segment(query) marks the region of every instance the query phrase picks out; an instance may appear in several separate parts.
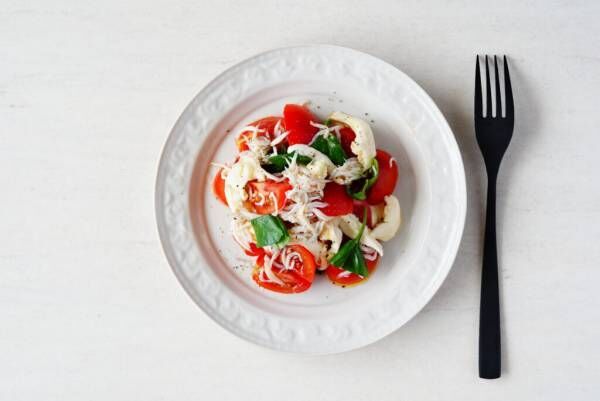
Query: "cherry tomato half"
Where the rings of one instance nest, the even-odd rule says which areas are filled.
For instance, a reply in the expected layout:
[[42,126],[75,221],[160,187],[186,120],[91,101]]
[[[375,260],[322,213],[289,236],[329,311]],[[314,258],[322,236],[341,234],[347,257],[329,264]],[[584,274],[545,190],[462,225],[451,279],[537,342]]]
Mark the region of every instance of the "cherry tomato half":
[[352,155],[353,153],[351,149],[351,143],[355,140],[355,136],[356,136],[354,132],[351,128],[344,126],[340,131],[340,141],[342,148],[343,148],[347,155]]
[[380,204],[384,201],[384,197],[393,193],[398,179],[398,167],[396,162],[389,153],[378,149],[376,154],[376,158],[379,165],[379,172],[378,179],[370,189],[367,195],[367,202],[372,205]]
[[357,200],[353,200],[353,209],[352,213],[361,221],[362,221],[365,211],[367,215],[366,219],[368,228],[372,228],[376,225],[377,221],[377,212],[378,211],[374,210],[380,206],[369,205],[364,199],[363,201]]
[[245,203],[245,208],[252,212],[263,215],[272,213],[277,210],[281,210],[285,206],[286,198],[285,192],[293,188],[287,181],[279,182],[268,180],[263,182],[251,181],[247,183],[245,189],[248,194],[248,198]]
[[[256,136],[261,136],[266,137],[270,139],[274,139],[274,132],[276,124],[280,121],[282,125],[284,120],[280,117],[269,116],[258,120],[248,125],[265,131],[261,132],[257,132]],[[243,131],[236,139],[236,146],[240,152],[248,150],[247,141],[255,135],[254,131]]]
[[307,107],[295,104],[286,104],[283,113],[284,117],[285,127],[289,132],[287,139],[289,145],[300,144],[309,144],[319,129],[311,125],[311,121],[316,123],[318,121],[313,115]]
[[213,192],[217,199],[223,203],[223,204],[227,205],[227,201],[224,188],[225,188],[225,181],[221,176],[223,169],[219,169],[219,170],[216,174],[213,180],[212,188]]
[[322,202],[327,203],[328,205],[319,209],[326,215],[331,216],[339,216],[348,214],[353,212],[353,199],[348,195],[344,186],[332,182],[328,182],[325,187]]
[[326,271],[327,276],[334,284],[344,286],[349,286],[358,284],[367,280],[375,270],[378,264],[379,260],[379,254],[374,260],[369,260],[365,258],[367,269],[369,273],[369,277],[362,277],[356,274],[347,272],[343,269],[332,265],[329,265]]
[[[310,251],[298,244],[294,244],[284,248],[274,262],[272,268],[273,273],[284,283],[280,284],[276,282],[263,280],[265,276],[264,269],[264,264],[256,266],[253,272],[253,279],[259,286],[272,291],[283,293],[299,293],[308,290],[314,280],[316,267],[316,263],[314,257]],[[291,264],[290,268],[283,268],[283,261],[286,257],[289,258]]]

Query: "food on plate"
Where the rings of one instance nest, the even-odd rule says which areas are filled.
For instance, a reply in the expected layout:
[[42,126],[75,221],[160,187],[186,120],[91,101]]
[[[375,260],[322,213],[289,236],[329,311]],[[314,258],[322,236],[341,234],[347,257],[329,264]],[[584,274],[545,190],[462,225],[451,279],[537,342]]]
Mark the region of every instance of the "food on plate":
[[394,193],[398,179],[398,166],[396,161],[387,151],[376,148],[375,137],[370,125],[364,120],[339,111],[333,112],[322,122],[305,105],[286,104],[281,116],[269,116],[253,122],[243,128],[236,137],[237,154],[234,163],[221,165],[212,182],[212,188],[216,198],[230,209],[232,214],[231,229],[233,238],[254,263],[252,278],[261,288],[281,293],[299,293],[309,290],[318,272],[324,272],[332,283],[342,286],[356,285],[365,281],[375,270],[384,253],[382,242],[388,241],[396,235],[401,225],[401,211],[399,202]]

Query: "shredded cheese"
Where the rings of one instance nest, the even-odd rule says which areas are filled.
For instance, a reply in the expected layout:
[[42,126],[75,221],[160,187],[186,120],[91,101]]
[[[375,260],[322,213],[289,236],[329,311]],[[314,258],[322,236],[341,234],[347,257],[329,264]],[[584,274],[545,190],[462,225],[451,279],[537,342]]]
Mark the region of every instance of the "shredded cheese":
[[279,144],[289,135],[289,131],[286,131],[278,136],[270,142],[271,147],[272,146],[275,146]]
[[369,247],[364,244],[361,244],[360,247],[363,254],[364,259],[371,261],[373,261],[377,259],[378,255],[377,251],[374,249]]
[[290,248],[286,248],[287,253],[286,251],[284,254],[283,259],[283,269],[286,270],[293,270],[295,266],[294,258],[295,260],[301,263],[302,259],[299,253],[295,251],[291,251]]
[[318,137],[322,136],[326,137],[332,133],[334,133],[339,141],[341,137],[340,131],[343,126],[337,124],[330,127],[322,124],[317,123],[310,121],[310,125],[319,129],[319,131],[315,134],[311,140],[308,145],[312,145],[317,139]]
[[363,171],[362,165],[360,163],[357,158],[353,157],[346,160],[343,165],[339,166],[334,169],[330,175],[333,181],[341,185],[345,185],[360,177]]
[[273,282],[282,285],[284,284],[282,280],[273,272],[272,268],[275,261],[279,256],[280,250],[276,250],[271,256],[266,255],[264,259],[264,264],[261,271],[264,272],[264,276],[259,275],[259,279],[264,282]]
[[274,127],[274,135],[277,136],[281,135],[282,134],[281,119],[279,119]]
[[255,138],[256,137],[258,133],[263,133],[267,131],[264,129],[259,128],[255,126],[245,126],[239,131],[238,135],[240,135],[246,132],[250,132],[254,135],[251,137]]
[[235,241],[245,250],[250,250],[250,243],[256,242],[256,239],[250,221],[243,216],[237,215],[232,218],[231,224],[231,229],[232,235]]

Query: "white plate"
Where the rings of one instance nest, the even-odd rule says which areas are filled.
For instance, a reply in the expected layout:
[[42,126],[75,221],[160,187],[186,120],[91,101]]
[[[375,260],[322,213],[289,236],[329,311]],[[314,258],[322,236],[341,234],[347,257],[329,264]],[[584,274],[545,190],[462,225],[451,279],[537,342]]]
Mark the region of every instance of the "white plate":
[[[459,151],[450,128],[435,104],[417,84],[396,68],[372,56],[346,48],[320,45],[277,49],[248,59],[226,71],[205,87],[186,108],[171,132],[163,151],[156,184],[156,215],[163,248],[177,278],[194,301],[213,319],[233,333],[255,343],[279,350],[315,354],[341,352],[367,345],[391,333],[409,320],[428,302],[444,280],[454,260],[463,230],[466,208],[465,175]],[[331,285],[325,277],[317,277],[310,290],[302,294],[284,295],[265,291],[252,282],[241,251],[229,235],[229,211],[214,199],[209,186],[215,171],[210,161],[231,161],[235,154],[233,136],[236,130],[254,119],[271,114],[280,114],[284,103],[311,101],[311,108],[322,117],[336,109],[370,120],[375,133],[377,146],[390,152],[399,161],[400,179],[396,193],[402,205],[404,222],[399,235],[385,245],[385,254],[375,274],[364,284],[349,289]]]

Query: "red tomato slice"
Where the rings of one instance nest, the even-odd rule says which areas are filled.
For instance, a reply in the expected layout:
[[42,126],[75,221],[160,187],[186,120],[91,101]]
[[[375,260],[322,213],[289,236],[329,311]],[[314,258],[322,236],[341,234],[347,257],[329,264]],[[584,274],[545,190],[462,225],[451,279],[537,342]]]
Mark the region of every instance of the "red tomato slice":
[[244,253],[249,256],[254,257],[256,257],[256,265],[259,266],[263,266],[266,253],[264,249],[262,248],[257,247],[255,243],[250,243],[249,245],[249,249],[244,249]]
[[286,198],[285,192],[293,188],[287,181],[279,182],[268,180],[263,182],[251,181],[247,183],[245,189],[248,194],[248,198],[245,204],[246,209],[254,213],[263,215],[272,213],[277,210],[281,210],[285,206]]
[[[309,284],[302,280],[297,278],[293,278],[291,273],[289,274],[288,281],[282,285],[278,283],[274,282],[266,282],[262,281],[258,278],[261,274],[261,267],[256,266],[253,272],[252,278],[259,286],[271,291],[281,293],[300,293],[305,291],[310,288],[310,284]],[[275,273],[275,268],[273,270]]]
[[352,213],[353,207],[353,199],[347,194],[344,186],[331,182],[326,184],[322,201],[329,205],[319,209],[326,215],[331,216],[340,216]]
[[319,129],[310,124],[311,121],[316,123],[318,121],[313,115],[307,107],[295,104],[286,104],[283,113],[284,117],[285,127],[289,132],[287,139],[289,145],[300,144],[309,144]]
[[373,207],[366,202],[367,201],[353,200],[353,213],[361,222],[366,210],[367,216],[367,226],[372,229],[375,225]]
[[[258,120],[248,125],[256,128],[264,130],[263,132],[257,132],[256,135],[259,136],[263,136],[273,140],[274,136],[274,129],[277,124],[280,120],[282,125],[284,120],[280,117],[269,116]],[[248,150],[247,141],[254,136],[254,132],[250,131],[245,131],[240,134],[236,139],[236,146],[240,152]],[[283,130],[283,124],[282,127]]]
[[219,200],[224,204],[227,205],[227,200],[225,194],[224,188],[225,186],[225,182],[221,175],[223,169],[219,169],[213,180],[213,182],[212,189],[214,194],[217,198]]
[[362,277],[356,274],[352,273],[348,275],[344,274],[345,270],[335,266],[331,265],[330,264],[326,270],[326,273],[328,277],[334,284],[344,286],[350,286],[358,284],[363,282],[367,280],[372,275],[376,268],[380,259],[378,254],[374,260],[365,259],[366,265],[369,272],[369,277]]
[[313,282],[315,276],[316,264],[315,259],[313,255],[308,249],[301,245],[296,244],[288,246],[288,248],[295,252],[297,252],[300,256],[301,261],[295,259],[295,269],[298,268],[302,278],[309,283]]
[[249,245],[249,249],[245,249],[244,252],[247,255],[253,257],[257,257],[265,254],[265,250],[262,248],[257,247],[255,243],[250,243]]
[[[314,280],[316,267],[316,263],[311,252],[299,244],[290,245],[283,249],[272,268],[273,272],[284,284],[260,280],[264,275],[264,265],[257,265],[253,272],[253,279],[259,286],[272,291],[283,293],[299,293],[308,290]],[[276,266],[275,264],[283,265],[283,260],[286,256],[290,258],[292,266],[289,270]],[[293,256],[288,256],[293,253]]]
[[379,166],[379,173],[378,178],[374,185],[370,189],[367,196],[367,202],[372,205],[380,204],[384,201],[384,197],[393,193],[398,179],[398,167],[396,162],[389,153],[378,149],[376,155]]
[[355,139],[355,134],[351,128],[344,126],[340,131],[340,142],[342,147],[346,153],[348,155],[352,155],[353,153],[351,149],[351,144]]

